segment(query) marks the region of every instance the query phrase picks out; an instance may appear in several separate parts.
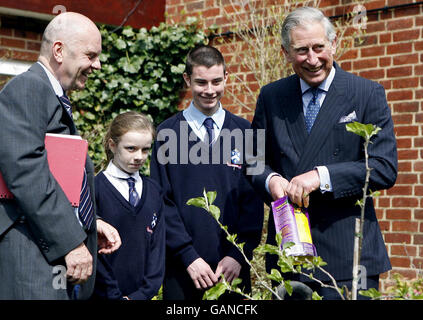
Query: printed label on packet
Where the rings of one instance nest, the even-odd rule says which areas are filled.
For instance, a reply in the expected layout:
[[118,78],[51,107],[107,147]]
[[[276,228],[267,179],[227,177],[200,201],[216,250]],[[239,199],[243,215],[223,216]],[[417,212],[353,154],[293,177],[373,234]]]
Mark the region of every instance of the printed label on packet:
[[280,232],[282,236],[281,249],[285,243],[291,242],[295,245],[286,250],[288,255],[301,256],[318,256],[315,247],[312,242],[308,212],[305,208],[294,207],[290,202],[287,196],[286,196],[272,202],[272,209],[276,232]]

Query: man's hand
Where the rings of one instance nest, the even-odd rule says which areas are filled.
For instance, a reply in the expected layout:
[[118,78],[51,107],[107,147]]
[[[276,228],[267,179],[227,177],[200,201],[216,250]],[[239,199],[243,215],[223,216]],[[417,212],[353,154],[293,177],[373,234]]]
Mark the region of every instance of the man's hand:
[[99,254],[110,254],[116,251],[121,245],[121,240],[118,231],[114,227],[100,219],[97,219],[97,226],[98,246],[99,250],[98,251]]
[[226,281],[230,283],[236,278],[238,278],[241,270],[241,265],[233,258],[229,256],[225,256],[218,264],[215,274],[216,278],[220,278],[220,275],[223,274]]
[[287,194],[293,203],[294,203],[301,207],[303,206],[307,208],[309,205],[309,194],[320,187],[320,178],[317,169],[314,169],[295,177],[290,181],[286,191]]
[[201,258],[197,258],[188,266],[187,271],[193,281],[196,288],[199,289],[206,289],[213,286],[218,280],[214,273],[208,264]]
[[79,246],[71,251],[65,256],[65,260],[67,272],[67,280],[73,284],[80,284],[88,280],[92,273],[93,267],[93,260],[91,255],[84,243],[81,243]]
[[286,195],[286,189],[288,186],[289,182],[284,178],[278,175],[275,175],[270,178],[269,185],[269,191],[271,196],[273,200],[277,200]]

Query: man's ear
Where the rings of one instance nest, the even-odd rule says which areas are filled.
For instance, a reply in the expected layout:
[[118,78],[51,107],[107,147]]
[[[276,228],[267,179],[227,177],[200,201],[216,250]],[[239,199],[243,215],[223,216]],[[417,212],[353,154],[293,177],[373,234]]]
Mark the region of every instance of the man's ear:
[[288,62],[292,62],[292,60],[289,52],[281,45],[281,49],[285,57],[285,58]]
[[53,43],[52,50],[52,55],[57,62],[58,63],[62,63],[63,61],[63,42],[58,40]]
[[188,88],[189,86],[190,88],[190,81],[191,83],[190,78],[190,76],[185,72],[184,74],[183,72],[183,77]]
[[225,85],[228,79],[228,73],[229,72],[225,71],[224,77],[224,81]]
[[331,50],[333,57],[336,53],[337,45],[337,40],[338,40],[336,36],[335,39],[332,41],[331,46]]

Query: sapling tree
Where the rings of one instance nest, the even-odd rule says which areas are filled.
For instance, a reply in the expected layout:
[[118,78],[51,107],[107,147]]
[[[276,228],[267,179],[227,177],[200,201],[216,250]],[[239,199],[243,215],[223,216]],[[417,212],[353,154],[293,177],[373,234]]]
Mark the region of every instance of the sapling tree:
[[368,147],[371,142],[372,137],[376,136],[381,129],[381,128],[371,124],[364,124],[357,122],[354,122],[346,124],[346,130],[361,136],[364,140],[363,147],[364,145],[365,163],[366,173],[364,186],[363,187],[363,198],[357,201],[357,205],[361,206],[361,213],[360,218],[356,218],[354,241],[353,271],[353,280],[351,293],[352,295],[351,300],[357,300],[358,276],[358,271],[360,263],[361,253],[362,249],[364,221],[365,207],[366,202],[369,197],[375,197],[379,195],[378,191],[368,194],[368,190],[370,178],[370,175],[372,168],[369,167],[369,160]]
[[[258,300],[266,300],[274,298],[281,300],[282,298],[278,292],[278,289],[269,284],[268,279],[278,284],[278,287],[283,286],[288,294],[292,294],[293,289],[289,280],[285,280],[281,273],[293,273],[302,275],[308,277],[312,280],[318,282],[321,286],[331,288],[337,291],[342,299],[344,299],[343,290],[337,286],[335,279],[323,268],[326,264],[321,257],[301,257],[288,255],[287,251],[294,243],[285,243],[281,250],[282,237],[280,233],[276,233],[276,239],[277,245],[264,244],[255,249],[262,253],[274,254],[278,256],[278,265],[281,270],[272,269],[270,274],[264,272],[259,272],[247,257],[243,248],[245,243],[237,243],[237,234],[230,234],[227,227],[220,222],[220,209],[216,206],[213,203],[217,195],[216,191],[208,191],[204,190],[202,197],[193,198],[188,200],[187,204],[202,208],[212,215],[221,228],[225,233],[228,241],[238,248],[247,263],[257,279],[256,283],[266,289],[253,295],[245,293],[238,287],[241,282],[241,279],[234,279],[230,284],[222,277],[221,282],[205,292],[203,299],[212,300],[216,299],[226,291],[234,292],[243,296],[247,299]],[[316,268],[326,274],[331,280],[332,285],[324,283],[318,279],[314,278],[313,273],[308,273],[303,270],[314,271]],[[312,298],[319,301],[322,298],[315,292],[313,292]]]

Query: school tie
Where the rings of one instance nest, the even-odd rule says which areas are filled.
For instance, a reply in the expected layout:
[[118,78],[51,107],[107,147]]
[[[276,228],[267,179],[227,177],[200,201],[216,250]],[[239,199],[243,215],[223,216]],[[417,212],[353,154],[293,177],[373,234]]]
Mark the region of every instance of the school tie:
[[[84,169],[83,181],[80,194],[80,201],[78,211],[79,218],[82,224],[87,231],[90,227],[94,218],[93,205],[90,190],[88,183],[87,176],[85,168]],[[72,107],[69,99],[65,93],[60,98],[60,99],[69,115],[72,119]]]
[[213,123],[213,119],[209,117],[204,120],[204,126],[206,127],[208,136],[209,138],[209,145],[211,145],[213,141],[214,135]]
[[309,89],[313,96],[306,109],[305,119],[306,129],[309,134],[313,126],[314,122],[317,117],[318,113],[320,109],[319,96],[321,90],[317,87]]
[[131,205],[135,207],[137,204],[139,200],[139,196],[135,188],[135,179],[132,177],[130,177],[126,179],[128,183],[129,187],[129,201]]

